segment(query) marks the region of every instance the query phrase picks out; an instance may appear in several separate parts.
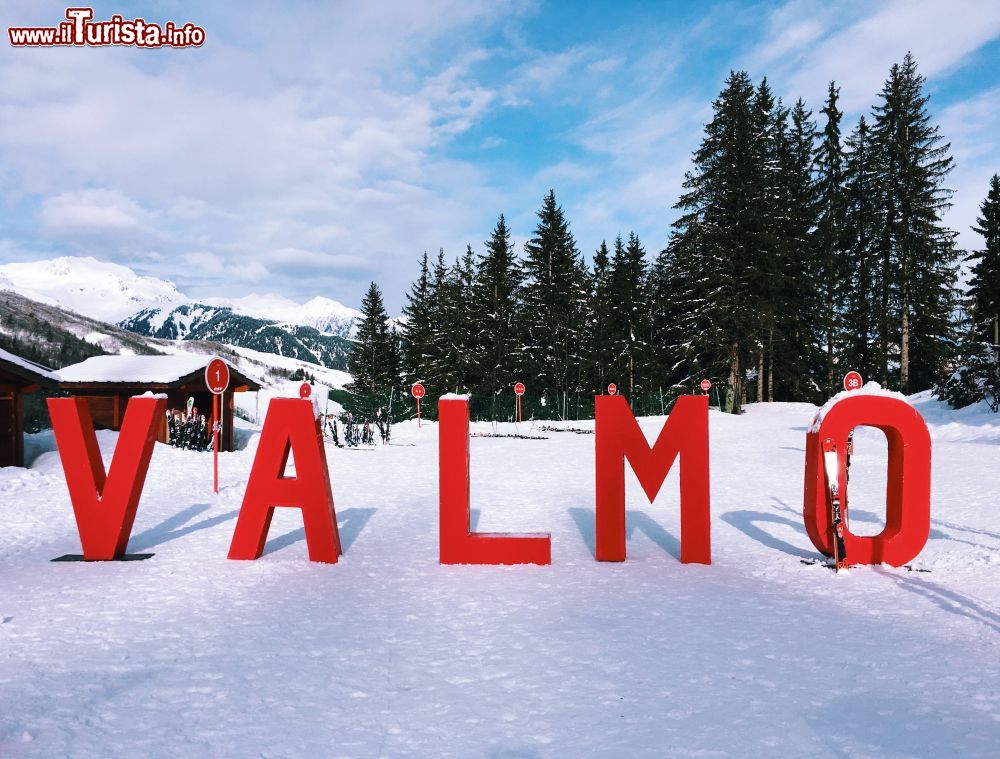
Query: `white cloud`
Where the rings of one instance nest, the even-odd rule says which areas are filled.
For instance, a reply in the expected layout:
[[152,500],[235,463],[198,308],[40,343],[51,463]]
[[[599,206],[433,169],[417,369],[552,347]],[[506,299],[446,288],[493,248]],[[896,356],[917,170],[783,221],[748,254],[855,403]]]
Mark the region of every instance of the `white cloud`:
[[613,57],[605,57],[590,63],[586,67],[589,72],[600,74],[609,73],[619,69],[624,62],[624,58],[619,56]]
[[[666,13],[623,46],[623,30],[610,29],[596,42],[573,39],[560,48],[535,49],[521,40],[520,29],[539,20],[522,1],[440,0],[417,4],[397,0],[374,4],[205,4],[182,14],[210,32],[205,47],[182,51],[0,49],[0,187],[10,208],[35,197],[38,240],[22,235],[21,249],[58,248],[71,239],[80,252],[142,260],[149,273],[187,278],[182,287],[195,295],[238,295],[239,283],[267,281],[267,289],[305,297],[322,294],[355,304],[366,281],[377,279],[394,309],[415,272],[418,255],[443,245],[449,258],[483,241],[502,210],[520,240],[531,231],[542,196],[551,185],[565,206],[582,249],[589,253],[600,239],[635,228],[652,254],[665,242],[683,176],[726,68],[743,67],[770,77],[780,90],[818,104],[831,77],[842,83],[845,102],[867,109],[892,63],[912,47],[927,76],[947,76],[998,30],[998,10],[960,2],[947,12],[926,0],[865,4],[793,0],[772,11],[711,8],[689,28],[670,27]],[[942,132],[956,143],[956,229],[973,213],[988,165],[996,163],[993,93],[942,113]],[[544,122],[559,111],[550,136],[557,149],[537,166],[507,165],[507,157],[530,153],[517,129],[533,120]],[[48,23],[60,19],[66,7],[25,1],[4,4],[9,23]],[[509,135],[502,117],[466,141],[484,165],[450,157],[452,145],[486,119],[507,114],[517,108]],[[709,83],[704,68],[719,66],[719,81]],[[707,49],[716,57],[703,66],[698,57]]]
[[[359,299],[355,279],[363,274],[381,280],[388,293],[403,292],[417,254],[456,232],[478,227],[488,215],[482,200],[493,195],[482,175],[469,165],[442,158],[441,147],[480,119],[497,97],[469,73],[490,54],[472,43],[445,54],[434,45],[456,30],[484,29],[511,10],[508,4],[472,0],[441,0],[417,5],[403,2],[318,6],[311,4],[205,6],[185,13],[208,30],[208,42],[200,49],[157,53],[125,49],[0,49],[0,162],[11,194],[41,196],[39,242],[57,244],[70,237],[89,236],[91,251],[104,257],[135,254],[98,241],[153,235],[169,254],[160,273],[171,277],[170,263],[179,259],[204,277],[192,287],[226,287],[221,270],[248,282],[279,276],[293,267],[274,251],[297,250],[320,271],[307,286],[351,303]],[[23,3],[4,7],[9,23],[56,23],[66,7]]]
[[945,74],[966,60],[968,56],[1000,33],[1000,3],[984,3],[978,0],[951,0],[945,5],[939,0],[898,0],[860,5],[846,2],[807,2],[792,0],[770,15],[767,35],[746,57],[750,69],[758,69],[781,82],[783,91],[813,103],[822,102],[829,80],[835,80],[841,87],[841,107],[848,111],[863,110],[873,103],[893,63],[900,62],[908,50],[913,52],[924,75],[930,77]]
[[136,202],[115,190],[107,189],[89,189],[64,193],[44,199],[41,210],[41,223],[44,231],[55,236],[71,238],[82,235],[115,239],[144,237],[152,234],[152,216]]
[[196,274],[222,275],[225,271],[225,260],[220,255],[205,251],[184,253],[180,259]]

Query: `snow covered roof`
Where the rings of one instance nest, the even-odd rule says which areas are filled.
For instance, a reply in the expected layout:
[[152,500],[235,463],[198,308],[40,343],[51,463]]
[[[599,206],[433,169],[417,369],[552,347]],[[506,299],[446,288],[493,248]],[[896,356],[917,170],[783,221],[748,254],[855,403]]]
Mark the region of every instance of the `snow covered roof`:
[[33,383],[51,384],[57,381],[57,376],[52,370],[2,349],[0,349],[0,366]]
[[[59,370],[55,373],[62,384],[77,385],[107,384],[126,385],[160,385],[169,386],[200,380],[208,364],[215,356],[199,354],[178,355],[117,355],[97,356]],[[240,372],[230,365],[231,387],[247,385],[253,390],[259,389],[259,383]]]

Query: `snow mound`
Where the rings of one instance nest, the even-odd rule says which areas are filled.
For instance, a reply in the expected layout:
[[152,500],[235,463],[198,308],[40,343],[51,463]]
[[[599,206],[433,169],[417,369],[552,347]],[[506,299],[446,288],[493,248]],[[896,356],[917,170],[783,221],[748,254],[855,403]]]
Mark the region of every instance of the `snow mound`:
[[909,399],[901,393],[884,389],[878,382],[870,381],[860,389],[842,391],[831,398],[820,408],[814,417],[808,431],[813,433],[818,431],[825,417],[836,404],[849,397],[854,397],[860,395],[870,395],[890,397],[909,403]]

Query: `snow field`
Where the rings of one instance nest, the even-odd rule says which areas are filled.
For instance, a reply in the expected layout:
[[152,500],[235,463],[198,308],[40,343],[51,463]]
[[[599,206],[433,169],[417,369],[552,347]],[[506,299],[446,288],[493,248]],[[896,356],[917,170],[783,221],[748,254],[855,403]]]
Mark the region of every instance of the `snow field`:
[[[405,424],[394,430],[393,445],[369,450],[327,449],[345,556],[334,566],[308,563],[298,511],[278,508],[261,560],[234,563],[225,559],[257,440],[252,435],[245,450],[220,456],[222,493],[211,493],[211,456],[157,445],[128,551],[156,553],[148,562],[50,563],[53,557],[81,551],[51,434],[31,440],[31,468],[0,470],[0,756],[485,756],[490,757],[637,756],[995,756],[1000,739],[1000,531],[995,494],[1000,486],[1000,420],[975,411],[952,412],[919,395],[918,408],[931,425],[934,450],[931,538],[913,566],[929,573],[875,566],[839,574],[800,561],[819,558],[805,534],[801,514],[805,434],[817,408],[803,404],[752,405],[741,419],[711,413],[713,566],[680,565],[676,470],[651,506],[632,475],[627,475],[628,562],[608,565],[594,561],[593,436],[546,432],[547,439],[473,438],[471,444],[473,525],[480,531],[551,532],[553,565],[546,567],[444,567],[437,564],[437,426]],[[879,431],[861,430],[851,474],[851,526],[864,534],[879,531],[886,445]],[[118,436],[99,433],[106,459]],[[640,420],[651,439],[663,418]],[[493,425],[473,424],[473,432],[492,432]]]

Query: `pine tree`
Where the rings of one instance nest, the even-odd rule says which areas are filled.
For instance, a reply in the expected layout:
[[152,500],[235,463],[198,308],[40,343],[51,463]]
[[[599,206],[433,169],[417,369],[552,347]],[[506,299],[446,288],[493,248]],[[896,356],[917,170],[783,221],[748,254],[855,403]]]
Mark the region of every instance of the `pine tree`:
[[496,398],[497,394],[508,393],[518,378],[519,343],[517,329],[518,299],[522,277],[504,215],[500,214],[490,239],[485,242],[485,254],[479,259],[471,294],[474,304],[473,321],[480,378],[476,393]]
[[429,338],[425,363],[427,387],[428,393],[434,396],[447,392],[453,379],[449,359],[448,331],[451,318],[450,309],[452,301],[450,295],[449,268],[445,262],[444,249],[440,248],[430,273],[429,302]]
[[479,360],[481,353],[475,316],[477,310],[474,298],[474,286],[476,267],[476,258],[471,245],[467,244],[466,251],[461,259],[456,262],[455,269],[456,284],[455,293],[458,299],[454,309],[455,317],[452,329],[452,340],[457,349],[456,362],[458,380],[455,384],[456,392],[469,392],[481,382],[481,370]]
[[954,367],[948,367],[936,389],[937,394],[957,408],[985,400],[993,412],[1000,411],[1000,176],[993,175],[989,192],[981,207],[981,216],[973,230],[984,237],[985,248],[968,256],[967,260],[972,263],[968,299],[971,327],[964,336]]
[[813,171],[817,132],[811,113],[800,98],[790,112],[791,122],[787,142],[787,152],[781,160],[786,223],[781,235],[781,295],[778,301],[780,345],[776,346],[773,365],[781,371],[779,380],[769,375],[768,384],[769,400],[774,400],[780,391],[780,400],[797,399],[819,401],[827,396],[819,390],[826,384],[827,371],[822,348],[827,329],[834,329],[835,320],[823,321],[827,308],[818,280],[829,274],[824,271],[823,259],[816,247],[816,233],[820,209],[818,189]]
[[562,208],[557,204],[554,193],[551,189],[537,215],[539,220],[533,236],[525,245],[522,327],[524,366],[541,395],[556,402],[559,416],[565,418],[568,414],[568,393],[578,391],[582,375],[584,340],[583,329],[587,303],[587,282],[586,271]]
[[360,424],[364,419],[375,420],[378,410],[382,409],[381,418],[387,418],[393,397],[399,390],[399,338],[389,326],[388,317],[379,288],[376,283],[372,282],[362,302],[361,310],[362,314],[352,346],[348,367],[353,381],[345,388],[350,394],[347,406]]
[[[925,78],[918,73],[914,57],[908,52],[902,64],[894,65],[880,95],[881,103],[875,107],[874,135],[880,156],[880,182],[883,228],[879,245],[884,273],[880,346],[886,365],[893,357],[899,360],[898,387],[905,393],[929,387],[947,358],[953,341],[952,319],[957,254],[954,247],[955,233],[944,227],[940,216],[950,205],[951,192],[941,185],[954,164],[937,126],[932,124],[927,111],[928,96],[923,92]],[[898,345],[898,356],[889,348]]]
[[405,319],[402,329],[402,341],[404,356],[403,364],[408,382],[413,383],[427,379],[429,375],[428,362],[431,355],[432,327],[432,317],[431,282],[428,264],[428,257],[425,251],[421,260],[420,273],[417,279],[411,286],[403,312]]
[[821,348],[825,354],[822,379],[825,395],[832,395],[836,387],[835,376],[839,354],[843,351],[844,301],[848,291],[845,285],[849,279],[851,266],[846,250],[847,235],[845,230],[847,209],[845,156],[842,145],[840,124],[843,114],[838,108],[839,88],[831,81],[828,87],[827,100],[821,112],[827,119],[815,157],[818,219],[814,239],[817,262],[815,274],[815,284],[821,298],[820,331]]
[[860,372],[863,377],[882,378],[887,369],[878,349],[879,327],[884,321],[881,311],[882,258],[878,251],[881,223],[881,204],[879,194],[879,173],[878,154],[873,143],[873,135],[863,115],[846,143],[847,147],[845,178],[846,208],[844,220],[845,234],[845,253],[849,262],[844,299],[844,337],[843,360],[845,366]]
[[452,267],[444,268],[442,256],[435,268],[435,307],[433,311],[432,330],[434,345],[431,373],[432,380],[442,392],[468,392],[477,379],[474,337],[472,286],[474,271],[474,255],[469,245],[463,258],[456,260]]
[[[785,289],[786,263],[789,254],[786,238],[790,222],[791,186],[793,157],[788,124],[788,111],[780,101],[775,102],[765,78],[758,87],[754,102],[756,133],[753,161],[750,165],[755,177],[752,194],[747,203],[746,212],[753,231],[753,263],[747,271],[747,288],[751,297],[750,306],[756,322],[753,336],[745,362],[747,367],[755,367],[757,401],[765,399],[765,376],[769,380],[766,385],[767,392],[773,400],[775,365],[781,363],[782,331],[781,322]],[[777,370],[778,376],[785,376],[783,367]]]
[[614,328],[612,312],[612,280],[609,249],[603,239],[593,257],[592,288],[592,307],[593,321],[590,331],[592,338],[592,375],[590,381],[591,389],[602,394],[611,378],[611,370],[613,359],[613,340]]
[[1000,348],[1000,175],[994,174],[991,180],[988,194],[981,206],[981,215],[974,230],[984,238],[985,248],[971,254],[966,259],[972,264],[968,295],[970,299],[975,337],[982,342],[988,342]]
[[619,373],[630,401],[637,397],[639,391],[645,389],[644,384],[649,375],[647,363],[649,351],[649,301],[647,292],[645,252],[634,232],[629,235],[628,244],[624,245],[620,236],[616,239],[615,250],[610,269],[610,319],[612,331],[609,336],[614,370]]
[[756,298],[748,284],[761,258],[761,218],[751,209],[759,201],[762,169],[761,128],[764,112],[771,112],[766,87],[756,94],[746,72],[734,72],[727,78],[724,90],[713,103],[713,118],[705,127],[705,137],[693,157],[695,169],[685,175],[684,192],[676,207],[684,212],[675,223],[670,245],[677,273],[683,278],[680,297],[687,303],[689,315],[685,321],[689,344],[686,348],[698,357],[690,368],[711,378],[724,377],[727,393],[725,410],[738,414],[744,394],[745,371],[760,350],[757,336],[760,324]]

